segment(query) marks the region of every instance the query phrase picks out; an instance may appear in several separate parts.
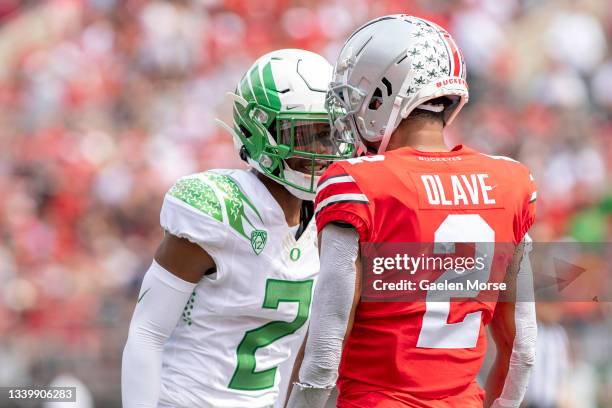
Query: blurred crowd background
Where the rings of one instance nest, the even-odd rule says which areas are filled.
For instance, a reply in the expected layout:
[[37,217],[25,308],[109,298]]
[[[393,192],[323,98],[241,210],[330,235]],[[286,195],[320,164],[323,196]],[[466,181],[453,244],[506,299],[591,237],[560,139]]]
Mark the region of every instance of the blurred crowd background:
[[[429,18],[450,30],[463,50],[469,71],[470,102],[447,133],[448,145],[462,142],[491,154],[503,154],[521,160],[531,168],[539,186],[537,222],[531,234],[535,241],[575,240],[593,242],[612,242],[612,8],[607,0],[422,0],[265,0],[257,1],[237,0],[0,0],[0,386],[40,384],[77,378],[90,391],[83,406],[113,407],[120,406],[119,375],[121,354],[140,281],[162,236],[158,218],[163,195],[177,177],[210,168],[243,166],[234,152],[230,136],[215,126],[213,118],[231,119],[226,94],[256,57],[277,48],[296,47],[320,52],[332,62],[349,33],[373,16],[402,12]],[[541,331],[557,349],[538,365],[545,384],[532,384],[528,400],[531,407],[612,407],[612,307],[602,302],[541,305]]]

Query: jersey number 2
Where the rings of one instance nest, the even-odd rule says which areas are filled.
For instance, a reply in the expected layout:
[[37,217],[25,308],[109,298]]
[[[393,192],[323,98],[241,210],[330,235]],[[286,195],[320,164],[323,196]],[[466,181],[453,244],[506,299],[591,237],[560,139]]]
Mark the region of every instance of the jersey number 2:
[[[422,326],[416,347],[450,349],[471,348],[475,347],[477,343],[481,325],[482,312],[478,311],[467,314],[462,321],[454,323],[448,323],[451,304],[450,299],[453,295],[428,292],[426,300],[426,311],[423,318]],[[485,282],[489,281],[491,265],[493,257],[495,234],[492,228],[478,214],[452,214],[445,219],[435,233],[435,240],[434,252],[439,253],[454,253],[454,243],[475,243],[475,251],[479,254],[484,254],[484,268],[470,276],[470,279]],[[437,278],[436,283],[452,279],[458,273],[450,269]],[[478,291],[461,291],[463,296],[476,296]]]
[[297,302],[298,306],[297,314],[294,320],[290,322],[280,321],[273,321],[252,330],[247,331],[237,349],[237,365],[232,378],[228,388],[240,390],[260,390],[270,388],[274,386],[277,367],[273,367],[260,371],[256,371],[256,362],[255,353],[260,348],[265,347],[278,340],[297,331],[307,321],[311,303],[313,280],[299,281],[291,281],[268,279],[266,283],[266,290],[262,307],[268,309],[278,309],[280,302]]

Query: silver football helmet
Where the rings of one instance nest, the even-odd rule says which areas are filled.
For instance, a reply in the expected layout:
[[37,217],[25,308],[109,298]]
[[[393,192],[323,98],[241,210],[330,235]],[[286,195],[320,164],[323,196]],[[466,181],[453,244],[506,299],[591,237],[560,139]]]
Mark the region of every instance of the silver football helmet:
[[[444,113],[445,124],[449,125],[468,100],[468,89],[466,81],[466,69],[462,53],[448,32],[436,24],[424,19],[402,14],[379,17],[367,23],[354,32],[345,43],[335,65],[333,79],[327,94],[326,104],[335,138],[340,143],[344,143],[355,135],[354,142],[363,149],[362,139],[369,142],[381,142],[378,153],[385,151],[392,133],[405,118],[416,108]],[[453,102],[450,106],[428,104],[427,101],[444,96]]]

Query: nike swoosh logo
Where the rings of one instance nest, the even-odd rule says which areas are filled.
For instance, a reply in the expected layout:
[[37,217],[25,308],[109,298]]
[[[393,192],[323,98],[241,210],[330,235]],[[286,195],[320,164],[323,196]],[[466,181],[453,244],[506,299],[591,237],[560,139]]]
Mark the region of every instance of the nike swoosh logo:
[[138,299],[137,303],[141,303],[140,302],[143,298],[149,291],[152,288],[148,288],[147,290],[143,292],[143,293]]

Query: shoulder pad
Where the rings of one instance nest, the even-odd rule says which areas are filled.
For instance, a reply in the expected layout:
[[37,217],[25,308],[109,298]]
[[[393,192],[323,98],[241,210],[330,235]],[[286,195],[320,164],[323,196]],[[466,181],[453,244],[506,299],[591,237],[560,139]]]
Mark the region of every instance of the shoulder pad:
[[245,222],[250,225],[249,230],[255,229],[254,222],[258,219],[261,224],[263,219],[256,207],[234,179],[229,175],[208,171],[180,179],[170,190],[168,194],[179,199],[195,209],[218,221],[228,225],[245,238],[250,239],[250,235],[245,230]]
[[176,182],[173,187],[169,190],[168,194],[182,201],[197,210],[198,210],[216,220],[222,222],[223,220],[221,205],[220,201],[210,185],[196,175],[195,177],[189,177],[183,178]]

